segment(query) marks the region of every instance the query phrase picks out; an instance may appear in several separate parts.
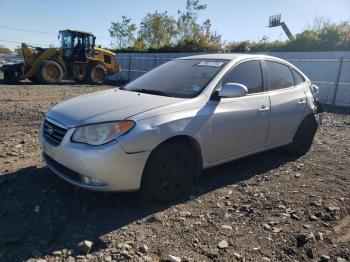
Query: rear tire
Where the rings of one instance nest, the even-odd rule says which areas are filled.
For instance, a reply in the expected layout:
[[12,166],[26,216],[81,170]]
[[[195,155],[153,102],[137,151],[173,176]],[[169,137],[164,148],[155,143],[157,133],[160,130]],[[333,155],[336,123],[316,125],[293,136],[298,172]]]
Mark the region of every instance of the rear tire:
[[36,73],[37,78],[41,84],[55,84],[60,83],[63,77],[63,70],[61,66],[58,62],[51,60],[44,60],[39,66],[39,68]]
[[107,70],[102,65],[98,64],[89,64],[86,71],[86,79],[87,83],[92,84],[103,84],[107,75]]
[[288,151],[294,155],[299,156],[305,155],[309,150],[310,149],[313,142],[313,140],[317,130],[317,123],[314,115],[309,115],[303,120],[298,129],[293,139],[293,142],[287,147]]
[[198,173],[198,157],[195,151],[188,144],[177,141],[171,141],[162,145],[161,145],[152,152],[146,164],[142,178],[141,186],[141,190],[147,199],[163,203],[172,201],[182,196],[190,191],[195,177]]

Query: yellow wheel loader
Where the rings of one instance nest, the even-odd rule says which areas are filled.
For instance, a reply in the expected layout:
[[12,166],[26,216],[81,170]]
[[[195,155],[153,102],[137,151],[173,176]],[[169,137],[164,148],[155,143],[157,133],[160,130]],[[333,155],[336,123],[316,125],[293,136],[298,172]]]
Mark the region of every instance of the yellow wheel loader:
[[4,74],[5,83],[15,83],[21,80],[28,79],[35,83],[46,84],[55,84],[59,83],[63,80],[74,80],[78,82],[83,82],[91,84],[99,84],[103,83],[107,76],[120,72],[121,68],[116,63],[115,53],[109,51],[104,49],[95,47],[95,41],[96,37],[90,33],[72,30],[64,30],[59,32],[58,38],[59,40],[59,48],[48,48],[32,47],[24,43],[21,46],[23,56],[25,63],[5,65],[1,68]]

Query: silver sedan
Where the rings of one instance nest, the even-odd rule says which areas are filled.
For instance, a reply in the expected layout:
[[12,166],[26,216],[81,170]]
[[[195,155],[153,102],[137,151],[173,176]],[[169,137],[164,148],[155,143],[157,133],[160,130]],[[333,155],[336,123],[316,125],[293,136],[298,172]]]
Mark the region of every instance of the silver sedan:
[[318,90],[300,70],[286,61],[273,57],[260,55],[210,54],[177,59],[162,65],[147,73],[124,87],[88,94],[71,99],[54,106],[47,114],[40,130],[43,158],[49,168],[56,174],[70,183],[86,189],[106,191],[135,191],[141,189],[148,198],[163,202],[173,200],[189,191],[196,175],[203,169],[277,147],[286,146],[293,153],[299,155],[305,154],[311,146],[320,118],[317,109]]

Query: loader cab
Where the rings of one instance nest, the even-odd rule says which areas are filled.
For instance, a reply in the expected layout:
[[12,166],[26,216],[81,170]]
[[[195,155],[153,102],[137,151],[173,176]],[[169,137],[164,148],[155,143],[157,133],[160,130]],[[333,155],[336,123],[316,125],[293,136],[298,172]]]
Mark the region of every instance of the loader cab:
[[79,31],[68,30],[60,31],[58,36],[60,47],[62,50],[64,60],[69,61],[79,61],[84,62],[88,58],[92,57],[94,54],[93,52],[95,44],[95,36],[90,33],[83,32]]

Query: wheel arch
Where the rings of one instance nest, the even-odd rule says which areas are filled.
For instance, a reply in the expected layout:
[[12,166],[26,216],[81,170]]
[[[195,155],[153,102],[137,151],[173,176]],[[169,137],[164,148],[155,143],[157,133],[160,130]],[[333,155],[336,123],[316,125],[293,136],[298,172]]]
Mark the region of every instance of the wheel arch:
[[312,119],[312,120],[316,126],[317,129],[317,121],[313,112],[310,112],[305,115],[304,116],[301,120],[298,125],[295,129],[293,133],[292,139],[294,139],[297,133],[297,132],[301,126],[304,122],[305,121],[308,119]]
[[190,146],[190,147],[195,153],[197,157],[198,162],[197,165],[198,171],[202,170],[203,166],[203,162],[202,151],[199,143],[196,139],[191,136],[183,134],[179,135],[176,135],[168,138],[164,140],[160,143],[154,148],[149,156],[148,156],[145,167],[149,161],[151,157],[153,152],[160,147],[165,145],[168,143],[172,142],[185,143]]

